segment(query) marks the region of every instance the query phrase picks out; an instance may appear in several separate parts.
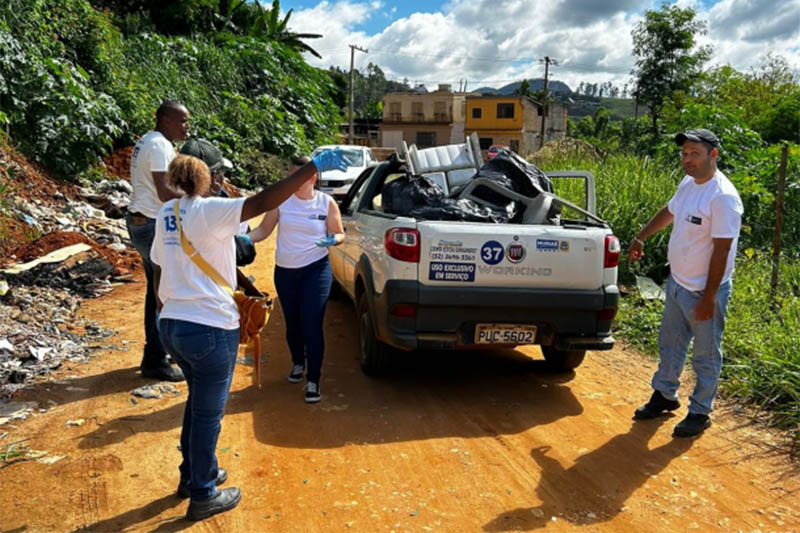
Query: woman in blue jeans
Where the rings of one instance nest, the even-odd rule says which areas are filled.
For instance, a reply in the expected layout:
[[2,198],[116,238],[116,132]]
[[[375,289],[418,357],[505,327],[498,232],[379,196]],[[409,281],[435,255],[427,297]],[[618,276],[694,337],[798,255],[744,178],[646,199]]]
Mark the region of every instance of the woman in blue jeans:
[[[291,383],[300,382],[306,373],[305,402],[314,403],[321,401],[320,382],[324,348],[323,320],[332,280],[329,258],[328,247],[341,244],[345,237],[339,208],[331,196],[314,188],[317,178],[316,174],[276,209],[267,213],[259,226],[249,234],[254,243],[267,238],[277,226],[277,234],[274,281],[285,320],[287,342],[293,362],[288,378]],[[290,172],[294,172],[310,160],[306,157],[293,160]]]
[[[170,185],[184,192],[185,197],[165,203],[158,214],[151,258],[156,267],[155,278],[158,296],[157,305],[160,313],[159,326],[161,341],[176,360],[187,379],[188,393],[181,435],[182,460],[177,495],[190,498],[187,519],[200,520],[235,507],[242,497],[238,488],[217,489],[227,478],[227,473],[218,467],[215,450],[236,360],[239,336],[239,316],[237,307],[230,295],[198,267],[181,247],[181,233],[192,243],[198,254],[232,286],[236,286],[234,235],[238,233],[241,222],[275,208],[322,169],[343,167],[342,155],[334,154],[297,169],[291,175],[250,198],[232,198],[209,197],[211,178],[207,165],[199,159],[186,155],[177,156],[170,165],[167,176]],[[175,219],[174,202],[179,202],[180,221]]]

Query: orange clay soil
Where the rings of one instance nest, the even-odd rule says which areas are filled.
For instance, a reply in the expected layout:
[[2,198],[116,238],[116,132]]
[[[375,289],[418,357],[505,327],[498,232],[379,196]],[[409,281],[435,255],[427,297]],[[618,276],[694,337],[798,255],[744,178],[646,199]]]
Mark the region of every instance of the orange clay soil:
[[[723,401],[713,416],[714,425],[697,439],[672,439],[672,428],[685,414],[686,384],[680,392],[684,405],[675,415],[641,423],[630,420],[634,409],[648,398],[655,363],[620,345],[612,351],[590,353],[577,372],[559,376],[545,371],[536,346],[510,350],[404,355],[396,373],[380,379],[364,376],[357,365],[358,327],[353,305],[347,300],[331,300],[325,320],[326,345],[321,404],[306,405],[301,386],[285,380],[290,366],[280,308],[275,311],[262,335],[266,354],[261,391],[254,386],[253,367],[238,363],[217,449],[220,465],[230,472],[226,486],[240,486],[244,497],[237,509],[195,525],[184,520],[187,502],[175,497],[180,456],[177,448],[186,394],[185,384],[178,384],[179,395],[153,399],[132,398],[131,390],[148,382],[137,373],[143,343],[141,320],[144,285],[139,272],[138,283],[124,285],[105,297],[84,302],[83,314],[120,333],[108,342],[131,347],[130,351],[107,351],[87,365],[65,364],[50,381],[13,399],[36,401],[48,411],[0,429],[9,433],[0,444],[26,439],[29,447],[62,458],[52,464],[31,460],[0,469],[0,531],[179,531],[396,532],[563,531],[800,531],[797,467],[778,451],[779,436],[756,428]],[[257,262],[246,270],[272,295],[273,241],[260,244]]]

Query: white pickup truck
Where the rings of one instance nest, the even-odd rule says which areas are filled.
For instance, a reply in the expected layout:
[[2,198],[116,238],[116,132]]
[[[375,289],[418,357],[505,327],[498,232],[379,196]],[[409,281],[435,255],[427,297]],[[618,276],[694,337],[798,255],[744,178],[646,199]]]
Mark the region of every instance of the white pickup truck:
[[[505,224],[425,220],[385,213],[380,195],[385,185],[411,172],[425,175],[446,189],[468,181],[482,163],[477,146],[468,139],[465,144],[423,150],[405,149],[405,160],[397,157],[362,172],[340,204],[346,235],[342,245],[330,249],[334,279],[355,302],[359,323],[359,363],[366,374],[378,374],[389,368],[392,359],[405,351],[421,349],[458,349],[539,344],[548,365],[560,371],[580,366],[587,350],[606,350],[612,348],[611,326],[618,307],[617,268],[621,247],[606,223],[595,216],[594,180],[589,172],[551,173],[547,176],[576,177],[585,180],[585,210],[550,193],[536,199],[539,213],[544,199],[548,216],[528,216],[523,223]],[[579,215],[574,218],[564,218],[560,208],[567,207]]]

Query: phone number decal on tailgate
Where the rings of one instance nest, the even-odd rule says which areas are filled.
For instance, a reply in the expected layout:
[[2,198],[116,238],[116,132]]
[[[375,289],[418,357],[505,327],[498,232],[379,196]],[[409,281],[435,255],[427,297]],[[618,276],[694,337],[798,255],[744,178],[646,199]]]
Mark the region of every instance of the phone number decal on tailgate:
[[475,264],[463,263],[430,262],[429,280],[442,281],[467,282],[474,282],[475,278]]

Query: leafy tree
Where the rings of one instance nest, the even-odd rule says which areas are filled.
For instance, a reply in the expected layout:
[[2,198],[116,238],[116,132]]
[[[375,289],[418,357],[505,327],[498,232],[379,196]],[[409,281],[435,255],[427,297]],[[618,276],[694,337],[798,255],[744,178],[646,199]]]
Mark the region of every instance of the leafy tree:
[[515,94],[525,97],[532,97],[532,92],[530,87],[530,83],[528,79],[524,79],[521,83],[519,87],[515,90]]
[[690,7],[684,9],[664,2],[659,11],[647,10],[644,19],[637,25],[632,34],[635,54],[638,58],[631,74],[635,85],[633,94],[637,101],[646,105],[650,111],[653,134],[658,134],[658,125],[665,99],[677,91],[688,92],[700,76],[703,65],[709,58],[713,49],[709,46],[697,47],[696,37],[706,33],[706,22],[695,20],[696,12]]
[[278,42],[292,49],[302,52],[308,52],[318,58],[322,58],[314,49],[301,40],[321,38],[322,34],[296,33],[289,30],[287,25],[294,9],[289,9],[283,19],[279,20],[280,8],[280,0],[273,0],[272,9],[264,9],[258,0],[254,2],[257,14],[247,31],[250,36],[261,37]]

